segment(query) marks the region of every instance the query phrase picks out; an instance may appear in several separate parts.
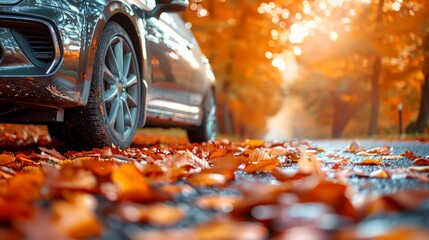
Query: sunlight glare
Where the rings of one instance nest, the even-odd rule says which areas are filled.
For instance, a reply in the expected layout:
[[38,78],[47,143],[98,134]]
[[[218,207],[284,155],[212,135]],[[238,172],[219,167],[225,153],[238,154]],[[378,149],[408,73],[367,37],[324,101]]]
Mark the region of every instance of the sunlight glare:
[[286,66],[284,61],[282,57],[280,56],[275,57],[272,61],[272,65],[281,71],[285,70]]
[[402,4],[402,0],[398,0],[394,2],[391,7],[393,9],[391,10],[398,11],[401,9]]
[[279,35],[278,31],[274,29],[272,30],[271,31],[271,35],[274,40],[278,39]]
[[309,34],[309,33],[308,29],[304,26],[300,24],[295,23],[290,27],[291,33],[289,37],[290,42],[293,43],[301,43]]
[[265,53],[265,57],[268,59],[272,59],[273,55],[272,52],[268,51]]
[[329,38],[333,41],[337,41],[338,37],[338,33],[334,31],[332,31],[331,33],[330,31]]
[[324,2],[320,2],[319,5],[319,9],[322,10],[322,11],[327,9],[327,4]]
[[302,51],[300,47],[296,46],[294,46],[293,49],[293,53],[297,56],[301,55],[302,53]]
[[332,7],[338,7],[342,5],[345,1],[346,0],[327,0],[328,4]]

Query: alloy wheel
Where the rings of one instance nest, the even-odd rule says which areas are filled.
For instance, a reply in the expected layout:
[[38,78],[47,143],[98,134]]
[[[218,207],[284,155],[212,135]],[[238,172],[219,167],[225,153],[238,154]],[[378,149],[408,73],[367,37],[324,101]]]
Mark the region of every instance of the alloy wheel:
[[119,35],[112,38],[108,45],[103,68],[103,91],[102,96],[105,108],[104,112],[107,116],[109,127],[118,139],[127,139],[132,133],[134,128],[137,123],[138,113],[138,101],[139,97],[138,84],[138,73],[136,59],[130,46],[124,37]]

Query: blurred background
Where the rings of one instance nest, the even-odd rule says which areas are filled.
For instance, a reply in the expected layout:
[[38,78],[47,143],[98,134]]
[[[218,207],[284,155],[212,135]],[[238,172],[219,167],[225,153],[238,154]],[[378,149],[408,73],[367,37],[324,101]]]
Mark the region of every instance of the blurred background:
[[195,34],[203,51],[211,62],[217,81],[219,133],[243,137],[272,139],[301,138],[360,137],[372,136],[397,135],[401,132],[427,134],[429,96],[429,0],[288,0],[270,1],[248,0],[190,0],[190,8],[183,14],[187,25]]

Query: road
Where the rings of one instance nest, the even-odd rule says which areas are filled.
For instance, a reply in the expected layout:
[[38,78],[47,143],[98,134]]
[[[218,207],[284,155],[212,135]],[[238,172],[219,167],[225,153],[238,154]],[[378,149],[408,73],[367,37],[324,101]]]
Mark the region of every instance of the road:
[[[415,179],[409,179],[405,178],[401,179],[385,179],[363,178],[352,178],[348,180],[357,190],[363,193],[371,195],[389,194],[399,190],[410,189],[429,189],[429,183],[423,183]],[[429,144],[427,144],[415,141],[404,141],[368,140],[357,140],[365,149],[369,149],[386,146],[390,146],[392,155],[399,155],[407,151],[411,151],[416,155],[424,157],[429,156]],[[329,153],[335,153],[339,150],[341,151],[341,155],[350,158],[351,162],[358,162],[368,157],[360,157],[355,154],[343,152],[352,142],[354,140],[317,140],[312,143],[326,151],[318,155],[324,160]],[[384,163],[388,163],[388,165],[374,166],[352,166],[348,167],[359,171],[370,172],[381,168],[390,169],[407,168],[413,166],[413,162],[404,157],[402,160],[384,160]]]

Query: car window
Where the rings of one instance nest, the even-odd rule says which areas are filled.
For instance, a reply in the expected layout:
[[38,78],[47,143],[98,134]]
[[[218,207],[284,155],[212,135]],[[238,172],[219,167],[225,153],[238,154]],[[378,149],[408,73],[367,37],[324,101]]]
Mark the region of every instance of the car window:
[[190,31],[186,28],[184,23],[180,16],[176,13],[162,13],[160,17],[161,20],[167,24],[188,41],[192,42],[192,35]]

